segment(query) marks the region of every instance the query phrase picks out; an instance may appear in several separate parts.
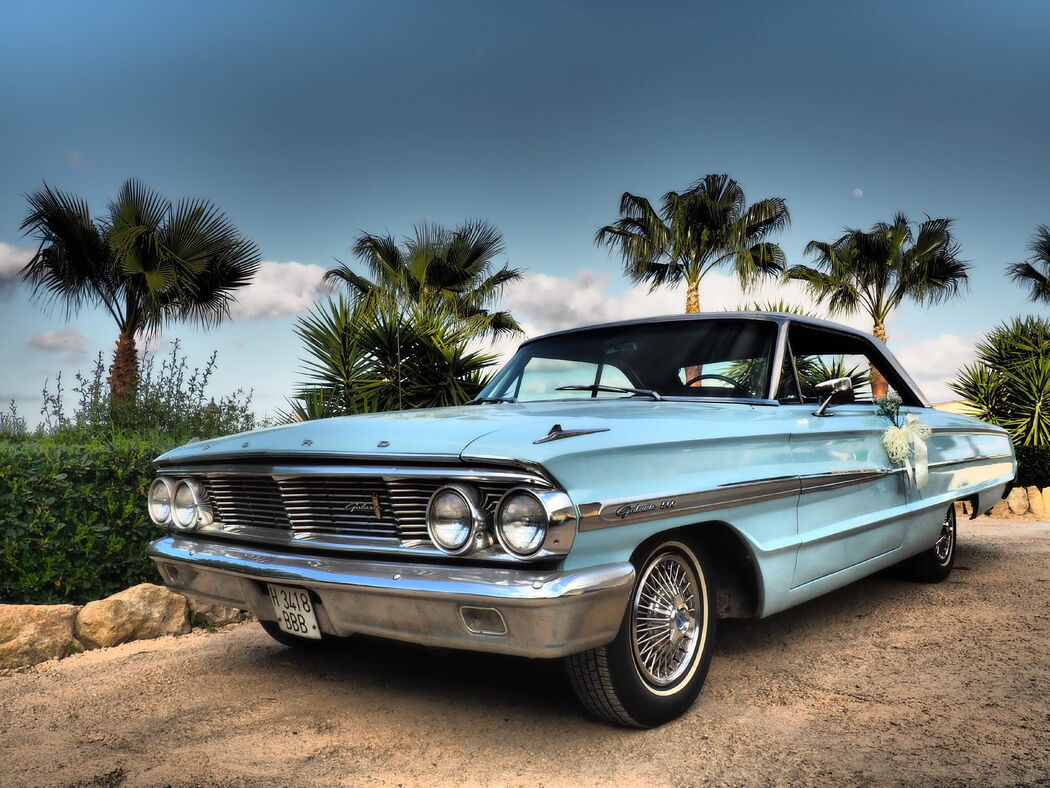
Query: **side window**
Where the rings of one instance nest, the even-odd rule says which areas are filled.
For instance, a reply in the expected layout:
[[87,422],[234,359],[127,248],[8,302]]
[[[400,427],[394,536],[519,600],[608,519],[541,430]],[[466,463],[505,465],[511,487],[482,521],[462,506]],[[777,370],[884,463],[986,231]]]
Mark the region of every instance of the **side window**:
[[[527,400],[550,399],[576,399],[589,396],[588,392],[572,391],[556,391],[559,386],[597,384],[622,387],[632,387],[631,383],[621,370],[611,365],[552,358],[535,357],[529,361],[523,370],[515,390],[509,392],[518,399]],[[596,397],[620,397],[624,395],[615,393],[597,392]]]
[[799,390],[804,402],[815,402],[819,400],[815,386],[825,380],[847,377],[852,381],[852,402],[869,403],[874,401],[873,384],[878,387],[880,381],[886,385],[887,393],[894,391],[891,377],[887,375],[886,365],[880,356],[861,338],[808,326],[793,325],[788,336]]

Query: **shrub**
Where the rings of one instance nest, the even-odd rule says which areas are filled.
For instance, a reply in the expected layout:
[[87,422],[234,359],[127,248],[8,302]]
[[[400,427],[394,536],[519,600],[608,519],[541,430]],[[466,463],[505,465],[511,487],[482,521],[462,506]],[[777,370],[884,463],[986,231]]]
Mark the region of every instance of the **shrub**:
[[1050,447],[1036,447],[1020,446],[1015,448],[1018,464],[1018,473],[1013,485],[1022,487],[1035,486],[1042,488],[1050,487]]
[[161,442],[121,437],[110,442],[96,441],[76,444],[47,441],[0,441],[0,585],[0,603],[82,603],[108,595],[136,583],[158,579],[152,564],[145,556],[145,546],[160,533],[145,514],[144,492],[154,477],[153,458],[173,446],[173,441]]
[[1017,318],[992,330],[977,347],[978,358],[976,362],[963,368],[955,381],[948,384],[951,389],[974,408],[976,417],[1007,429],[1016,447],[1050,447],[1050,322],[1036,317]]
[[98,354],[91,371],[86,375],[76,372],[73,390],[78,399],[71,415],[67,415],[61,374],[57,377],[53,390],[45,383],[43,394],[43,421],[37,433],[58,441],[76,442],[108,439],[115,435],[133,436],[178,444],[195,437],[204,438],[250,430],[257,426],[251,407],[252,392],[240,389],[222,397],[211,407],[205,392],[216,365],[217,353],[213,352],[204,366],[191,368],[187,357],[180,352],[180,344],[177,339],[164,357],[147,356],[141,366],[138,385],[129,399],[118,407],[113,404],[109,387],[105,382],[105,369],[102,354]]
[[307,380],[298,391],[290,413],[282,415],[288,420],[414,408],[460,405],[477,395],[487,382],[497,356],[475,350],[471,347],[485,329],[484,321],[460,317],[442,301],[424,299],[422,303],[396,301],[392,296],[375,293],[370,300],[353,303],[342,297],[331,300],[298,321],[296,329],[309,354],[303,365]]

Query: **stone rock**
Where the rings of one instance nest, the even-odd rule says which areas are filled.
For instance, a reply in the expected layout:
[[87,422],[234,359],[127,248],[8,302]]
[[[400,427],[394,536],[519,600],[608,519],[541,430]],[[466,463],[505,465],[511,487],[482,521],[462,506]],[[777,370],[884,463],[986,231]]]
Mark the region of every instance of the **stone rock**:
[[245,614],[238,609],[205,603],[192,597],[187,597],[191,625],[209,627],[222,626],[244,620]]
[[1031,486],[1026,489],[1029,506],[1029,512],[1041,519],[1045,518],[1046,512],[1044,505],[1042,492],[1037,486]]
[[988,514],[990,517],[997,518],[1008,518],[1012,516],[1008,505],[1006,499],[999,499],[994,505]]
[[84,606],[76,616],[75,633],[78,640],[87,648],[108,647],[135,640],[188,633],[190,629],[188,604],[185,598],[161,586],[150,584],[140,584],[101,600],[91,602]]
[[1046,515],[1050,515],[1050,486],[1042,490],[1044,513]]
[[80,607],[66,604],[53,605],[0,605],[0,668],[24,667],[54,658],[61,658],[80,648],[74,637],[74,621]]
[[1015,515],[1024,515],[1028,510],[1028,495],[1024,488],[1016,487],[1009,492],[1006,499],[1010,512]]

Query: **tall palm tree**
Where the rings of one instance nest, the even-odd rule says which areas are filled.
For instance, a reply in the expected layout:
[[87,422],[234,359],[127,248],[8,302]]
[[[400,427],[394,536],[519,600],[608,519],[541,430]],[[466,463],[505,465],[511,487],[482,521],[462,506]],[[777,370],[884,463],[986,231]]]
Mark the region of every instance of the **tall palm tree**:
[[138,380],[137,333],[151,334],[172,321],[188,321],[207,328],[226,319],[235,290],[249,282],[259,266],[260,254],[256,245],[244,237],[222,212],[208,200],[184,199],[175,204],[132,178],[125,182],[103,218],[93,219],[84,199],[47,187],[28,195],[29,211],[20,228],[40,242],[35,254],[20,272],[36,296],[52,304],[63,303],[67,316],[77,313],[84,304],[103,307],[116,322],[119,332],[108,380],[114,405],[120,407],[132,397]]
[[[1050,225],[1039,225],[1029,247],[1033,255],[1029,261],[1014,263],[1007,267],[1007,272],[1009,276],[1021,285],[1030,287],[1029,300],[1050,303]],[[1042,267],[1041,272],[1037,266]]]
[[521,331],[520,327],[509,311],[490,311],[506,284],[521,279],[521,272],[506,265],[496,270],[494,259],[505,250],[503,235],[489,223],[482,221],[469,221],[451,229],[432,224],[421,224],[413,226],[413,236],[399,244],[391,235],[381,236],[363,232],[355,241],[352,251],[368,270],[372,278],[360,275],[344,264],[325,273],[325,280],[342,282],[355,300],[372,301],[381,293],[393,293],[416,304],[432,299],[448,305],[454,315],[481,325],[486,333],[499,334]]
[[625,192],[620,201],[620,220],[597,230],[596,244],[618,251],[628,276],[635,282],[649,282],[651,291],[661,286],[685,281],[687,286],[686,313],[700,312],[699,285],[708,272],[722,266],[730,266],[744,286],[751,286],[762,274],[779,274],[784,270],[785,256],[779,245],[765,240],[772,234],[785,228],[791,220],[784,198],[767,198],[748,206],[742,188],[726,174],[709,174],[682,192],[671,191],[664,195],[659,213],[646,198]]
[[[885,325],[892,311],[907,299],[926,305],[953,298],[967,282],[969,265],[958,258],[960,248],[951,231],[952,219],[927,219],[920,223],[912,223],[904,214],[896,214],[890,223],[879,222],[868,231],[847,228],[842,236],[833,242],[810,241],[805,252],[816,256],[816,266],[796,265],[786,270],[784,278],[803,282],[820,303],[826,303],[833,312],[852,313],[863,311],[872,319],[873,335],[883,342],[887,339]],[[872,391],[875,396],[885,396],[886,381],[872,369]]]

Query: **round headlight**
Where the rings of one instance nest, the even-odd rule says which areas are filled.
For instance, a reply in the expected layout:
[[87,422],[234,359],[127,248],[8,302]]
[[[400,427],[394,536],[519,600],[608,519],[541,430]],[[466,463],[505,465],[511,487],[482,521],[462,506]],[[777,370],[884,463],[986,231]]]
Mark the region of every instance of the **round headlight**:
[[171,517],[172,501],[172,483],[169,479],[159,478],[152,483],[147,494],[147,504],[149,516],[154,523],[160,525],[167,525]]
[[471,488],[459,485],[450,485],[437,490],[430,499],[427,510],[427,521],[428,533],[432,542],[442,551],[452,554],[461,554],[473,549],[476,532],[484,525],[479,505],[477,493]]
[[175,527],[182,529],[191,529],[197,525],[199,512],[197,490],[193,481],[183,480],[177,484],[172,503],[172,522]]
[[496,531],[500,544],[509,552],[520,557],[529,557],[540,549],[546,537],[549,519],[546,509],[536,496],[526,490],[512,490],[505,495],[498,508],[496,520]]

